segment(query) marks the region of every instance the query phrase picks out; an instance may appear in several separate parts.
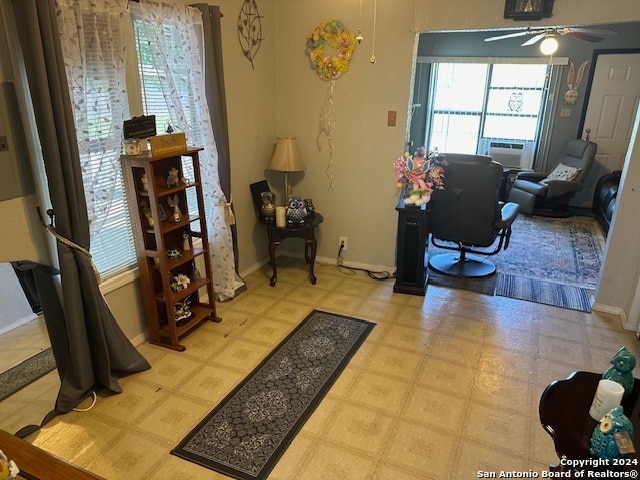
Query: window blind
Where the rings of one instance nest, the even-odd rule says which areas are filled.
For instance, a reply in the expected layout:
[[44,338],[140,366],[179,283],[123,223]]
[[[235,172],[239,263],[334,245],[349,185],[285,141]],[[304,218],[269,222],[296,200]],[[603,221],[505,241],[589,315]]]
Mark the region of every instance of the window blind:
[[128,104],[124,90],[124,43],[121,34],[119,17],[106,11],[84,12],[78,21],[78,42],[66,42],[67,73],[74,111],[85,195],[87,205],[91,236],[90,250],[94,262],[104,279],[134,265],[136,258],[119,161],[121,150],[121,130],[123,120],[128,117]]
[[499,140],[513,140],[519,144],[524,156],[523,164],[530,164],[538,141],[542,112],[547,90],[548,65],[540,63],[509,64],[501,63],[483,63],[481,58],[473,62],[451,63],[433,63],[428,99],[425,144],[444,152],[475,153],[486,154],[492,142]]

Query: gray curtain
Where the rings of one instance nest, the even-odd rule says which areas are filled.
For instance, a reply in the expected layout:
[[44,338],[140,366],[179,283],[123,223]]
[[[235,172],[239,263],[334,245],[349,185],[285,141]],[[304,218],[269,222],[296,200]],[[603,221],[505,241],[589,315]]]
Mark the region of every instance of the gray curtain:
[[[222,51],[222,41],[220,20],[222,16],[219,6],[213,6],[206,4],[195,4],[191,6],[199,9],[203,15],[204,44],[205,54],[205,84],[208,107],[211,117],[218,155],[218,174],[222,190],[229,203],[231,200],[231,165],[229,141]],[[237,233],[236,225],[231,225],[236,273],[238,269]]]
[[[151,367],[132,345],[118,326],[101,293],[90,259],[79,250],[57,242],[62,288],[62,309],[50,294],[42,305],[61,382],[55,406],[55,412],[65,413],[77,406],[92,390],[104,387],[117,394],[122,391],[117,379],[119,374],[143,371]],[[31,93],[55,220],[55,231],[88,251],[90,241],[88,220],[74,123],[62,54],[58,38],[54,0],[12,0]]]

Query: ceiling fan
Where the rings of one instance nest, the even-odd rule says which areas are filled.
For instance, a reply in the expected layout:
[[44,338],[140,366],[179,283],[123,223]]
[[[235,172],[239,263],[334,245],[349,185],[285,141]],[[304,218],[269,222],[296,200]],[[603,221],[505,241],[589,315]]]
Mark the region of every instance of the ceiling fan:
[[486,38],[483,40],[487,42],[529,35],[533,35],[533,37],[524,42],[521,46],[526,46],[533,45],[545,38],[559,35],[571,37],[591,42],[598,42],[604,39],[604,36],[613,36],[618,34],[616,31],[608,29],[585,28],[579,27],[550,27],[534,28],[528,27],[526,30],[508,34]]

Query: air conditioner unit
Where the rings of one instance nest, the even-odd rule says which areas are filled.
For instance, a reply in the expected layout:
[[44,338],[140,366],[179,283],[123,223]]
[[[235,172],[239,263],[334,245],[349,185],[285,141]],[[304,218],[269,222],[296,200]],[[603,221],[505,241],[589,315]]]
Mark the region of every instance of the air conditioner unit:
[[496,142],[492,141],[489,145],[488,155],[494,160],[499,163],[504,167],[521,169],[522,168],[528,168],[524,160],[524,144],[520,143]]

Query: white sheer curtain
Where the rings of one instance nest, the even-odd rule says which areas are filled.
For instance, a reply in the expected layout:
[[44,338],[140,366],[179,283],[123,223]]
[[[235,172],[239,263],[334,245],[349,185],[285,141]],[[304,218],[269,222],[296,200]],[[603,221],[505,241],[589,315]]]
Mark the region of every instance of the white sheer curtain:
[[111,211],[120,173],[120,158],[123,120],[128,117],[128,101],[125,85],[125,46],[122,33],[124,24],[127,0],[103,0],[99,2],[90,2],[75,0],[56,0],[61,42],[77,134],[90,227],[91,239],[100,233]]
[[[189,144],[205,147],[201,154],[201,172],[204,188],[209,244],[215,290],[219,301],[235,296],[235,270],[232,237],[228,215],[227,201],[220,186],[217,166],[218,160],[211,120],[205,96],[204,72],[203,27],[201,12],[196,8],[141,1],[135,17],[139,22],[135,27],[143,29],[144,37],[148,43],[149,58],[145,58],[145,62],[151,62],[158,75],[154,79],[159,81],[170,117],[172,126],[186,134]],[[145,114],[155,114],[148,110]]]

